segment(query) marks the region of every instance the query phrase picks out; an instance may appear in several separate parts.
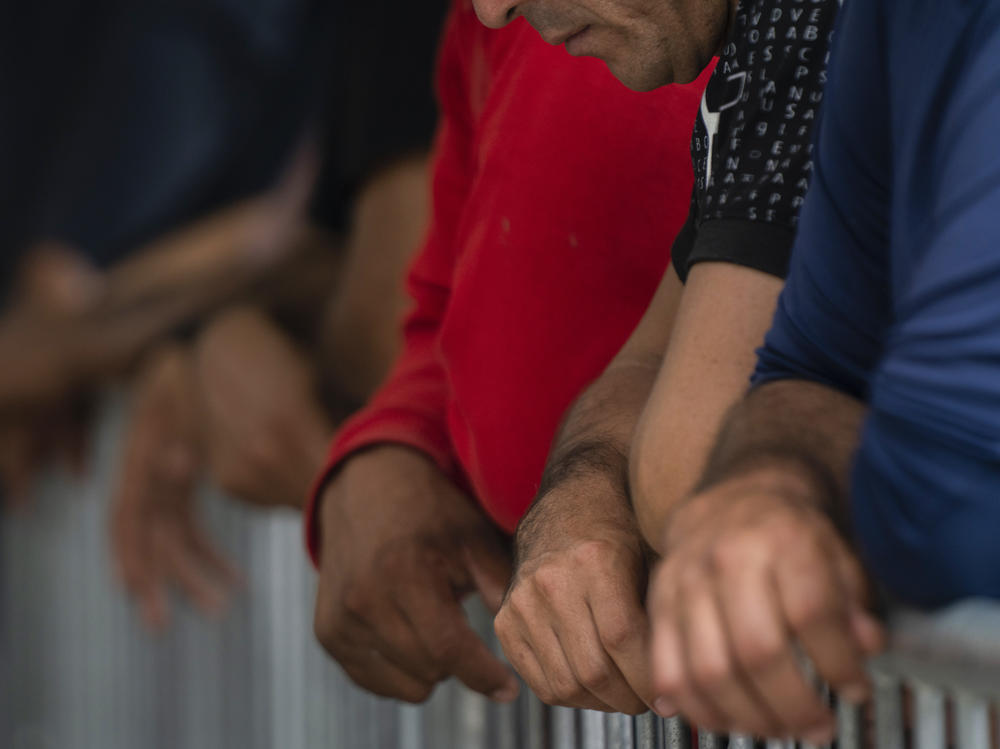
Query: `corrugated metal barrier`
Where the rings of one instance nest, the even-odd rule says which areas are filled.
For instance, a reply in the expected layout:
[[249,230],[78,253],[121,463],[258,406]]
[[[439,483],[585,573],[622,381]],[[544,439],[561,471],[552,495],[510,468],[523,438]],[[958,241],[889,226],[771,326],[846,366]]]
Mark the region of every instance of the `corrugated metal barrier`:
[[[110,574],[105,512],[118,448],[121,408],[111,403],[95,446],[95,474],[83,483],[56,474],[46,479],[36,503],[27,513],[4,516],[1,539],[0,682],[5,698],[0,716],[0,748],[9,749],[683,749],[692,745],[690,732],[678,721],[546,708],[525,692],[514,705],[497,706],[453,683],[441,686],[426,705],[417,708],[375,698],[354,688],[314,642],[311,625],[314,576],[303,557],[297,516],[249,512],[213,496],[206,497],[207,519],[217,539],[247,574],[248,586],[224,620],[210,623],[182,606],[175,607],[171,630],[158,638],[144,632]],[[989,747],[995,732],[992,702],[1000,693],[1000,609],[994,603],[973,602],[932,618],[902,613],[893,623],[893,649],[871,665],[879,689],[873,724],[853,709],[840,708],[840,747]],[[789,742],[699,735],[697,747],[793,747]],[[480,610],[469,608],[479,630],[492,639],[489,618]]]

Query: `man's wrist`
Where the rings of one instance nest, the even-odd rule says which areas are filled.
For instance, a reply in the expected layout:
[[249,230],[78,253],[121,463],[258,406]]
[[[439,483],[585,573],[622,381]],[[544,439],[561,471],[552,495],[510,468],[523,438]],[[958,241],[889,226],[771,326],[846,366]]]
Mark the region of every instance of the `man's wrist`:
[[758,488],[797,498],[814,506],[828,515],[839,524],[845,511],[845,499],[831,470],[822,460],[804,451],[791,448],[769,448],[754,450],[733,458],[722,468],[710,469],[693,493],[697,494],[724,482],[741,481]]
[[570,459],[560,464],[555,471],[546,470],[546,477],[532,505],[519,524],[515,536],[515,569],[524,558],[529,557],[540,545],[547,546],[547,538],[558,538],[559,544],[581,534],[610,533],[635,535],[637,543],[641,541],[627,494],[626,469],[618,462],[625,459],[623,453],[587,446],[586,450],[576,450],[566,456]]
[[733,465],[723,474],[716,474],[711,481],[703,481],[701,485],[673,508],[664,519],[660,535],[664,552],[693,526],[697,526],[718,514],[719,491],[727,504],[731,504],[735,496],[768,496],[826,516],[842,533],[844,529],[844,503],[838,500],[836,486],[818,467],[798,456],[775,453],[759,454]]
[[605,483],[608,489],[627,499],[628,493],[628,462],[627,449],[619,446],[608,440],[591,439],[556,448],[545,468],[535,502],[539,501],[555,489],[570,482],[584,482]]

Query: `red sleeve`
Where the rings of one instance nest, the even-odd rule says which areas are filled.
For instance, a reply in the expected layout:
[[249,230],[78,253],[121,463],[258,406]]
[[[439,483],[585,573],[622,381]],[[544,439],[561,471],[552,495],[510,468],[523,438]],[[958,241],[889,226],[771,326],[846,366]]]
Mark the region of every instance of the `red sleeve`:
[[404,324],[404,348],[387,379],[364,408],[343,424],[332,442],[326,467],[316,480],[304,510],[306,545],[313,562],[318,564],[319,537],[315,517],[318,499],[328,481],[349,454],[374,444],[389,443],[407,445],[423,452],[460,485],[464,482],[452,449],[445,422],[447,390],[444,373],[437,355],[439,327],[450,297],[452,277],[457,254],[455,235],[471,180],[472,119],[469,106],[464,55],[468,55],[469,39],[459,42],[460,33],[469,33],[469,29],[458,30],[454,11],[446,24],[438,67],[437,82],[441,113],[433,157],[432,214],[427,236],[410,269],[406,288],[415,303]]

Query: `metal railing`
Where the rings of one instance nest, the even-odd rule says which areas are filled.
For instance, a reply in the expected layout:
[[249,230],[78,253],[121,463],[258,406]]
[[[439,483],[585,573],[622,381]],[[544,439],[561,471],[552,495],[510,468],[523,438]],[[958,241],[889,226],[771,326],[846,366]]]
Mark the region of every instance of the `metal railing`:
[[[0,718],[0,746],[4,749],[563,749],[686,749],[718,747],[784,749],[793,743],[701,734],[696,737],[679,721],[545,707],[525,691],[514,705],[497,706],[451,682],[442,686],[425,706],[413,707],[375,698],[353,687],[315,644],[310,626],[315,577],[303,557],[298,518],[292,515],[261,515],[208,496],[208,521],[216,537],[247,574],[248,588],[225,619],[212,623],[176,606],[171,630],[158,638],[144,632],[111,577],[106,534],[106,508],[118,447],[121,408],[111,403],[97,439],[94,475],[83,485],[60,476],[49,476],[31,512],[5,516],[0,535],[0,684],[6,682]],[[839,707],[840,747],[987,749],[995,733],[992,706],[1000,694],[1000,605],[989,602],[970,602],[930,617],[906,612],[893,617],[891,649],[871,664],[877,690],[873,722],[852,708]],[[492,641],[489,616],[470,606],[476,628]]]

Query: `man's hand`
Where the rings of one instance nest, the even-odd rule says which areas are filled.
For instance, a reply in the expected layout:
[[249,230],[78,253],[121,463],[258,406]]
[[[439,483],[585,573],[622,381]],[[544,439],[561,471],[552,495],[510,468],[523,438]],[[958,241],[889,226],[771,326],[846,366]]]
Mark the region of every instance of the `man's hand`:
[[882,628],[866,608],[866,581],[861,568],[816,499],[821,492],[807,470],[791,463],[757,468],[727,479],[685,501],[672,513],[665,532],[665,557],[653,575],[648,604],[653,632],[653,670],[659,712],[680,711],[693,722],[710,730],[750,732],[762,736],[796,736],[812,743],[827,743],[835,732],[835,722],[808,675],[809,667],[844,699],[860,703],[871,693],[864,660],[882,646]]
[[43,408],[36,408],[12,414],[0,421],[0,497],[10,508],[22,508],[28,506],[36,477],[45,465],[53,459],[58,459],[77,476],[85,475],[88,453],[92,411],[90,399],[81,394]]
[[124,461],[112,506],[111,526],[112,552],[126,589],[136,598],[142,618],[151,629],[161,629],[168,624],[167,585],[176,583],[205,613],[216,613],[224,607],[229,590],[239,579],[238,573],[213,547],[197,523],[193,497],[199,471],[198,411],[191,364],[186,350],[167,345],[153,354],[139,376],[124,446]]
[[358,685],[377,694],[413,702],[425,701],[437,682],[454,675],[472,689],[503,703],[514,699],[518,690],[516,679],[469,626],[459,601],[467,594],[478,590],[488,608],[496,612],[509,578],[509,557],[493,527],[470,499],[457,490],[429,459],[405,447],[381,446],[351,456],[325,490],[319,510],[321,542],[320,576],[315,613],[315,631],[320,642]]
[[597,475],[566,480],[538,499],[518,528],[516,546],[518,563],[515,577],[495,622],[496,631],[507,657],[536,694],[546,703],[633,714],[645,712],[653,703],[652,675],[648,657],[649,627],[641,596],[648,576],[641,540],[630,506],[621,492],[608,478]]
[[203,399],[206,436],[212,479],[224,490],[236,498],[258,505],[301,508],[312,480],[323,464],[332,428],[315,391],[313,370],[291,341],[262,313],[248,307],[236,308],[219,317],[203,333],[198,344],[197,369],[199,388]]

